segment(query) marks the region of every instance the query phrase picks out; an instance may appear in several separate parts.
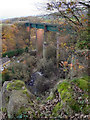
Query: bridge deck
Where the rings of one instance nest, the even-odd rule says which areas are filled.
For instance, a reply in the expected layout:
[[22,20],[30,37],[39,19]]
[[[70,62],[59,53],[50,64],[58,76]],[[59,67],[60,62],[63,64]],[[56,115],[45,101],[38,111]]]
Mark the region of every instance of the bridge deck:
[[26,22],[28,23],[25,23],[26,28],[27,27],[41,29],[45,29],[43,30],[47,31],[60,32],[64,30],[65,31],[71,32],[69,31],[71,31],[71,27],[59,25],[60,24],[53,24],[39,23],[32,23]]

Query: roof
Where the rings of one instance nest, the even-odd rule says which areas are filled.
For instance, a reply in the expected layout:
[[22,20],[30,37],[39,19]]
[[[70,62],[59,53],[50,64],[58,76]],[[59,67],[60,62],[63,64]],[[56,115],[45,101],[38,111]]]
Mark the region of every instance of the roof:
[[11,60],[7,57],[3,57],[5,58],[0,58],[0,65],[1,65]]

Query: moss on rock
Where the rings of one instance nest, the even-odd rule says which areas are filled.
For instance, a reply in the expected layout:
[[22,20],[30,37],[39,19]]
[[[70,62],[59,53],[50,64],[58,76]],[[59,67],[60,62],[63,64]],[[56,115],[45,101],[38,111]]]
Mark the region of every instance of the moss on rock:
[[[12,81],[7,83],[6,88],[5,90],[9,92],[9,98],[8,110],[7,110],[10,115],[13,114],[14,109],[17,116],[19,116],[26,112],[30,112],[31,117],[37,118],[37,116],[54,117],[62,117],[62,112],[68,116],[72,116],[73,114],[80,113],[85,114],[89,114],[90,108],[89,102],[88,101],[89,97],[88,92],[89,91],[88,86],[90,84],[87,76],[84,77],[75,79],[70,81],[66,80],[62,81],[55,85],[55,86],[52,90],[50,94],[47,98],[47,99],[42,100],[42,103],[40,103],[40,105],[37,105],[37,99],[35,102],[34,96],[29,92],[25,86],[24,82],[23,82],[19,80]],[[39,106],[41,105],[41,107]],[[43,103],[44,102],[46,103]]]
[[[89,77],[85,76],[86,77],[79,78],[69,81],[65,80],[57,85],[57,89],[60,94],[61,100],[61,101],[56,104],[52,111],[52,115],[56,117],[59,115],[60,110],[62,111],[63,108],[66,113],[67,114],[71,115],[71,113],[78,113],[80,112],[84,114],[89,114],[90,107],[88,103],[86,101],[88,98],[89,97],[88,92],[88,85],[90,84],[88,80]],[[50,95],[47,99],[48,100],[52,100],[56,98],[54,97],[53,93],[51,97]]]
[[21,90],[23,86],[24,87],[25,86],[24,82],[20,80],[16,80],[12,81],[12,82],[7,84],[7,90]]
[[35,96],[29,91],[28,90],[26,87],[24,82],[19,80],[14,80],[12,81],[8,81],[3,87],[3,98],[5,101],[5,103],[7,103],[5,107],[2,109],[6,108],[8,113],[8,117],[10,118],[14,115],[13,114],[17,115],[22,114],[22,113],[32,109],[33,111],[33,109],[32,105],[35,98]]
[[86,76],[84,77],[72,80],[72,82],[74,82],[78,87],[86,92],[87,90],[88,92],[88,87],[90,84],[90,82],[88,81],[90,78],[89,76]]

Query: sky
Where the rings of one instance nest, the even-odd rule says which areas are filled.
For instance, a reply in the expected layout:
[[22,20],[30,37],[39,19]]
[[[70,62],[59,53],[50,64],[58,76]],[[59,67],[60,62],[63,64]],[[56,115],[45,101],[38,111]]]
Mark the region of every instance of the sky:
[[29,16],[33,15],[31,16],[36,15],[45,14],[46,13],[45,10],[42,10],[38,7],[42,5],[42,6],[46,3],[47,3],[48,0],[0,0],[0,19],[12,18],[17,17]]
[[[9,18],[20,17],[28,16],[39,15],[47,13],[45,9],[45,5],[48,1],[52,1],[50,0],[0,0],[0,20],[3,19]],[[81,0],[71,0],[73,1],[79,1]],[[65,0],[69,2],[70,1],[72,1],[70,0]],[[88,0],[84,0],[82,1],[86,1]],[[44,8],[42,7],[40,6],[44,6]],[[57,1],[59,0],[55,0]]]

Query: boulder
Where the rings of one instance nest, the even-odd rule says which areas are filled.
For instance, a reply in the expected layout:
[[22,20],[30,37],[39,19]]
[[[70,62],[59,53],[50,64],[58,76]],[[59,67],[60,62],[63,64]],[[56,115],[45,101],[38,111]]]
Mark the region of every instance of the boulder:
[[2,101],[3,99],[2,106],[3,110],[6,110],[3,112],[7,112],[8,113],[8,117],[10,118],[13,117],[14,113],[16,115],[22,114],[24,111],[28,111],[26,109],[30,108],[28,109],[33,110],[31,106],[32,106],[33,102],[33,101],[35,98],[35,96],[29,92],[25,85],[23,81],[18,80],[14,80],[12,81],[8,81],[3,84],[2,91]]
[[9,102],[7,106],[8,116],[9,118],[13,117],[13,114],[17,114],[17,115],[21,114],[21,109],[23,109],[22,112],[25,111],[23,110],[29,106],[28,98],[27,100],[27,95],[22,93],[24,92],[21,90],[13,90],[9,100]]

